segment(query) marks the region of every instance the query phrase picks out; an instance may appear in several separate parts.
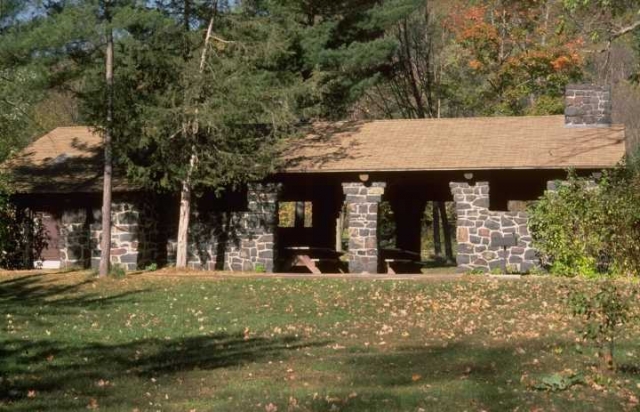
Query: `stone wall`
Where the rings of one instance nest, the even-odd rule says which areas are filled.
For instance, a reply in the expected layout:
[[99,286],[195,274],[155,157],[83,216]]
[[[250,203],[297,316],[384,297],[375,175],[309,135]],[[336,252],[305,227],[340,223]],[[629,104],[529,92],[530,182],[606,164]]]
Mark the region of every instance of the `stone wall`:
[[88,217],[88,211],[85,209],[70,209],[64,211],[61,217],[59,225],[60,234],[59,241],[61,268],[86,268],[90,263],[92,251],[95,246],[91,239]]
[[[458,246],[457,259],[458,268],[463,271],[478,269],[485,271],[502,268],[506,264],[509,269],[519,272],[527,272],[539,265],[537,253],[532,247],[532,240],[528,227],[528,217],[526,212],[502,212],[489,210],[489,182],[477,182],[474,187],[466,183],[452,182],[450,186],[456,207],[457,221],[456,237]],[[496,241],[506,236],[515,236],[517,245],[505,248],[494,245]]]
[[247,196],[248,204],[248,212],[238,212],[234,219],[236,228],[235,233],[229,233],[228,247],[225,257],[225,269],[233,271],[258,271],[273,272],[277,256],[275,247],[278,222],[278,199],[281,188],[279,184],[250,184]]
[[565,98],[565,124],[568,126],[581,127],[608,126],[612,123],[611,116],[611,90],[610,86],[581,85],[572,84],[567,86]]
[[[100,244],[102,234],[101,213],[99,209],[85,208],[87,209],[69,209],[64,211],[60,223],[60,252],[61,266],[67,268],[74,267],[85,268],[90,267],[97,268],[99,264],[101,251]],[[112,264],[120,265],[128,270],[138,269],[139,238],[139,209],[132,203],[120,202],[112,204],[111,260]]]
[[[189,235],[188,260],[187,264],[189,268],[201,270],[219,270],[224,268],[224,264],[229,244],[229,241],[233,241],[233,234],[237,234],[242,224],[242,217],[238,213],[230,212],[213,212],[201,213],[196,210],[192,214],[190,222]],[[175,264],[175,257],[177,249],[177,243],[174,238],[168,243],[169,261]]]
[[[273,272],[277,256],[275,246],[278,221],[278,202],[281,186],[277,184],[250,184],[248,188],[246,210],[227,210],[223,211],[209,210],[200,211],[193,206],[189,232],[188,267],[201,270],[260,271]],[[175,259],[177,243],[175,237],[170,237],[167,243],[167,257],[169,263],[175,263]],[[172,235],[178,228],[173,228]]]
[[[138,269],[139,242],[138,236],[139,230],[140,211],[138,206],[131,202],[112,203],[111,253],[111,264],[120,266],[127,270],[134,270]],[[91,226],[91,236],[96,245],[93,255],[92,262],[92,267],[97,268],[100,260],[102,231],[101,218],[101,211],[97,210],[94,213],[94,222]]]
[[[212,270],[223,269],[238,271],[273,271],[276,259],[275,242],[278,215],[277,204],[280,186],[276,184],[252,184],[248,191],[246,211],[208,212],[194,215],[191,222],[188,266],[192,268]],[[143,269],[149,264],[175,261],[175,239],[169,240],[176,228],[165,223],[167,216],[157,209],[163,206],[154,199],[132,197],[116,201],[112,205],[111,263],[127,270]],[[98,267],[101,253],[100,243],[102,234],[101,210],[97,209],[67,210],[62,217],[60,241],[62,267]]]
[[378,222],[378,209],[386,184],[382,182],[375,182],[368,185],[358,182],[343,183],[343,191],[346,196],[346,200],[348,211],[348,219],[347,224],[349,236],[349,273],[377,273],[379,269],[377,228]]

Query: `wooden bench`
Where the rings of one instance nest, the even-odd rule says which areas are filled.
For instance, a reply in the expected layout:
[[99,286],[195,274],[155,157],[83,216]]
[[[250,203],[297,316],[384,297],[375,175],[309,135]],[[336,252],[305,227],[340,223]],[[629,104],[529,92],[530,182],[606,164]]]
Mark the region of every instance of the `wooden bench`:
[[414,267],[419,265],[421,258],[420,254],[410,251],[399,249],[381,249],[380,252],[381,258],[384,263],[385,269],[387,274],[397,274],[397,268],[402,265]]
[[306,246],[293,246],[284,248],[283,253],[283,269],[286,271],[290,270],[294,267],[305,267],[313,274],[321,274],[322,272],[318,266],[319,263],[324,263],[333,264],[339,267],[340,257],[344,253],[327,248],[322,248]]

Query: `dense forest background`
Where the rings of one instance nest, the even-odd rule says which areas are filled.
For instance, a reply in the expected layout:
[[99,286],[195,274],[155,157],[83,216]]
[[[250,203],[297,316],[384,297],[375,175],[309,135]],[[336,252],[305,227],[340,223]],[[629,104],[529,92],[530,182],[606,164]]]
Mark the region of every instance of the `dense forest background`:
[[[0,162],[56,126],[89,125],[111,130],[115,167],[136,183],[153,191],[182,191],[183,197],[206,190],[218,191],[263,176],[277,166],[273,152],[284,138],[296,134],[301,127],[314,120],[536,115],[562,114],[564,87],[573,81],[612,85],[614,122],[626,124],[630,149],[640,141],[640,1],[632,0],[89,0],[0,0]],[[105,81],[105,49],[110,38],[114,46],[114,82],[111,90]],[[432,205],[435,234],[444,205]]]
[[[269,117],[269,122],[288,132],[297,122],[324,118],[403,118],[554,114],[562,112],[562,92],[568,82],[589,82],[613,85],[615,121],[627,124],[632,139],[638,140],[640,91],[636,84],[639,72],[640,32],[638,24],[639,1],[501,0],[385,0],[345,0],[330,2],[314,0],[247,1],[175,0],[112,0],[112,19],[107,23],[102,0],[0,0],[0,160],[56,126],[103,123],[104,112],[102,79],[106,25],[115,31],[116,117],[127,121],[115,134],[121,146],[134,136],[149,137],[139,144],[149,146],[171,138],[161,131],[170,117],[180,117],[186,106],[207,106],[204,123],[221,125],[234,116]],[[211,13],[217,15],[206,68],[200,77],[196,69]],[[148,164],[140,166],[130,158],[130,171],[140,179],[159,172]],[[261,100],[246,108],[241,107],[253,99]]]

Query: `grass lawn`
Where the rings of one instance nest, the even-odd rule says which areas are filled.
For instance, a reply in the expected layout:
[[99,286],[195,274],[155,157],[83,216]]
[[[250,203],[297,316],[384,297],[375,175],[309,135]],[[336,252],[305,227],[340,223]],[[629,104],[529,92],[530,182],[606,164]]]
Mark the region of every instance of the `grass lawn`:
[[[501,281],[471,276],[448,282],[330,279],[216,278],[133,275],[123,280],[96,280],[86,273],[48,274],[0,274],[0,304],[2,308],[0,355],[0,410],[41,411],[268,411],[532,411],[637,410],[640,393],[638,325],[628,325],[616,352],[621,371],[605,374],[596,370],[593,350],[578,344],[573,321],[563,301],[569,287],[590,288],[586,282],[533,278],[516,281]],[[586,382],[558,392],[534,390],[535,383],[554,373],[566,374],[582,372]]]

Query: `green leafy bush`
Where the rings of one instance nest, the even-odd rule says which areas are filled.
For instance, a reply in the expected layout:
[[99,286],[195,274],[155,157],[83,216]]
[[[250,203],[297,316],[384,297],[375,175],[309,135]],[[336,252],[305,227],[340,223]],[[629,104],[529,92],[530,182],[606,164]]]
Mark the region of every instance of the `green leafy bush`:
[[115,264],[110,267],[110,270],[109,275],[117,279],[121,279],[125,278],[126,274],[126,270],[122,266]]
[[547,191],[543,197],[530,208],[530,227],[535,246],[541,254],[543,264],[550,268],[551,273],[566,276],[573,276],[577,275],[592,276],[597,275],[597,258],[605,248],[602,232],[593,229],[599,227],[602,219],[599,204],[599,196],[597,188],[587,180],[579,178],[571,171],[566,182],[559,182],[555,191]]
[[477,267],[467,272],[467,274],[472,275],[482,275],[486,274],[486,270],[482,269],[482,268]]
[[158,270],[158,266],[157,263],[154,262],[146,266],[144,270],[147,271],[154,271]]
[[604,172],[597,185],[590,179],[581,178],[571,171],[567,181],[557,183],[557,190],[547,191],[543,197],[530,208],[530,227],[535,247],[540,251],[543,265],[552,273],[557,275],[595,277],[602,274],[627,275],[640,275],[640,156],[631,156],[614,170]]
[[640,150],[634,155],[629,156],[625,164],[618,168],[605,174],[600,184],[600,203],[602,218],[602,230],[607,243],[606,249],[612,272],[625,275],[640,275]]
[[599,289],[594,293],[590,294],[580,291],[574,291],[569,294],[569,301],[573,316],[581,318],[583,322],[581,332],[583,339],[593,342],[598,350],[598,354],[608,368],[614,368],[615,339],[619,328],[629,320],[631,301],[635,299],[637,293],[634,289],[627,295],[623,295],[614,283],[606,282],[600,284]]

